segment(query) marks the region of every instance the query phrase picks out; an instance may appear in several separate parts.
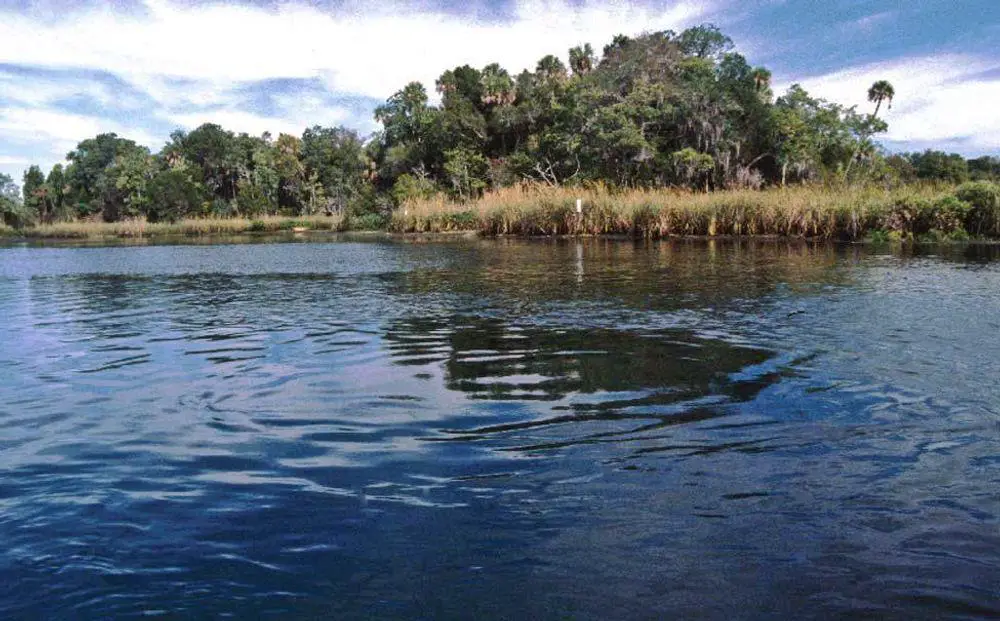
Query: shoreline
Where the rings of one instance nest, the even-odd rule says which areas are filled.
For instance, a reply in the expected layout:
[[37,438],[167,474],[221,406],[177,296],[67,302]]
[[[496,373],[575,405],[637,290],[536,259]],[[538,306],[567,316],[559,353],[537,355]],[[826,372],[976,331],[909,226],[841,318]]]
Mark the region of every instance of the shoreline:
[[163,233],[134,237],[107,235],[84,237],[52,236],[30,236],[4,233],[0,235],[0,248],[24,246],[31,247],[81,247],[167,245],[224,245],[234,243],[298,243],[375,240],[436,243],[460,240],[562,242],[568,241],[653,242],[750,242],[879,247],[929,247],[1000,246],[1000,239],[980,237],[953,239],[837,239],[819,236],[790,236],[777,234],[727,235],[673,234],[653,237],[635,236],[623,233],[531,235],[517,233],[501,234],[486,234],[475,230],[408,232],[377,230],[312,230],[300,231],[280,230],[278,231],[194,234],[174,233]]
[[381,235],[393,239],[516,238],[607,238],[629,240],[687,239],[767,239],[821,242],[921,244],[986,243],[1000,241],[1000,187],[986,182],[958,186],[848,187],[837,189],[815,186],[761,190],[730,190],[705,193],[636,189],[616,193],[602,186],[582,188],[528,185],[514,186],[459,203],[441,195],[406,203],[389,215],[379,214],[376,218],[333,215],[289,216],[275,215],[252,218],[195,218],[153,223],[139,218],[115,222],[73,221],[38,225],[19,229],[0,227],[0,242],[29,243],[89,242],[98,243],[161,242],[234,238],[293,241],[342,234]]

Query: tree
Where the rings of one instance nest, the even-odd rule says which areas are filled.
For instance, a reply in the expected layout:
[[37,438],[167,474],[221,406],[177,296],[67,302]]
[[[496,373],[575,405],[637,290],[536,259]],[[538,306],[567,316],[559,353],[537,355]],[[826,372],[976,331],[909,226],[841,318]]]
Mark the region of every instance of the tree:
[[[707,174],[711,172],[716,164],[710,155],[704,153],[700,153],[690,148],[686,148],[671,154],[671,161],[680,178],[689,184],[696,186],[702,180],[707,178]],[[706,180],[706,192],[708,189]]]
[[978,180],[989,180],[1000,181],[1000,157],[992,156],[983,156],[978,158],[968,160],[967,165],[972,178]]
[[509,105],[514,102],[515,94],[514,83],[507,71],[495,63],[484,68],[480,75],[481,101],[484,106],[494,106]]
[[46,179],[45,185],[48,204],[45,221],[47,222],[57,218],[62,218],[66,217],[65,210],[64,197],[66,182],[62,164],[55,164]]
[[878,124],[877,117],[882,102],[888,100],[890,109],[895,90],[888,81],[878,80],[868,89],[867,96],[870,102],[876,103],[876,108],[867,123],[863,124],[860,129],[858,142],[845,171],[845,179],[849,174],[852,166],[864,149],[870,149],[870,137],[878,131],[884,131],[887,126]]
[[446,158],[445,169],[454,192],[460,199],[465,200],[478,196],[486,186],[487,162],[483,156],[473,151],[462,148],[456,148],[445,153]]
[[20,190],[9,175],[0,173],[0,222],[9,226],[22,226],[24,223],[24,217],[21,200]]
[[243,133],[236,137],[236,147],[238,152],[237,165],[237,206],[240,213],[251,217],[274,212],[277,208],[281,179],[277,169],[277,152],[268,132],[258,137]]
[[909,157],[916,172],[916,176],[920,179],[931,181],[943,181],[953,183],[961,183],[969,179],[968,162],[959,154],[948,154],[942,151],[928,150],[922,153],[912,153]]
[[134,218],[144,214],[150,199],[148,185],[154,173],[153,160],[148,150],[142,146],[128,150],[117,156],[107,168],[98,185],[102,216],[105,221],[115,221],[125,218]]
[[566,66],[560,59],[553,55],[547,55],[538,62],[535,70],[536,76],[542,80],[547,81],[563,82],[567,79],[568,75]]
[[583,76],[589,73],[593,69],[596,64],[596,60],[593,49],[590,43],[586,43],[585,45],[572,48],[569,52],[569,62],[571,70],[575,76]]
[[353,209],[362,211],[367,208],[365,202],[368,197],[370,162],[362,140],[355,131],[342,127],[334,128],[315,126],[304,131],[301,147],[301,158],[307,177],[315,177],[321,185],[327,199],[326,209],[333,211]]
[[148,186],[149,201],[146,206],[146,215],[151,222],[166,221],[174,221],[199,212],[205,196],[205,188],[194,179],[191,168],[183,166],[168,166],[157,171],[150,180]]
[[102,190],[107,188],[106,171],[118,156],[139,148],[134,141],[120,138],[115,133],[106,133],[80,142],[76,149],[67,154],[67,158],[71,163],[65,173],[70,199],[74,206],[77,216],[84,217],[103,211]]
[[895,94],[894,88],[887,80],[877,80],[869,89],[867,95],[869,102],[876,103],[876,108],[872,116],[877,118],[880,107],[884,101],[888,101],[888,108],[891,109],[891,105]]
[[23,195],[23,203],[26,213],[35,217],[42,221],[47,221],[48,190],[45,186],[45,177],[40,168],[36,165],[32,165],[23,175],[22,191]]
[[684,54],[691,56],[719,61],[723,56],[734,48],[733,41],[712,24],[705,24],[684,30],[677,38],[677,43]]
[[765,68],[761,67],[757,67],[752,70],[751,76],[754,82],[757,92],[763,91],[769,88],[772,76],[771,72]]
[[306,169],[301,160],[302,141],[297,137],[283,133],[278,136],[275,146],[274,167],[278,177],[278,190],[277,199],[279,209],[296,214],[300,214],[307,210],[313,212],[307,206],[312,207],[306,179]]
[[171,143],[164,148],[169,161],[177,162],[181,159],[200,169],[199,179],[212,196],[221,201],[236,201],[241,159],[235,135],[216,124],[206,123],[188,133],[178,130],[171,134]]
[[375,119],[384,126],[383,139],[388,146],[409,143],[420,143],[430,116],[428,112],[428,97],[424,86],[418,82],[411,82],[387,100],[385,104],[378,106],[375,111]]
[[98,213],[111,220],[146,212],[152,220],[206,214],[314,213],[341,209],[358,215],[444,190],[463,200],[489,189],[529,180],[553,185],[596,182],[618,187],[655,187],[678,183],[699,188],[758,187],[762,185],[863,177],[870,181],[898,177],[962,179],[971,175],[984,179],[1000,177],[996,158],[967,162],[959,156],[925,153],[889,161],[873,138],[888,127],[879,112],[896,97],[892,85],[880,79],[867,91],[875,113],[866,114],[811,96],[797,84],[775,100],[768,68],[751,65],[715,25],[705,24],[676,33],[670,30],[614,37],[598,60],[590,43],[570,48],[567,63],[551,54],[514,77],[497,62],[478,68],[463,64],[444,71],[434,83],[441,102],[432,104],[423,84],[411,81],[374,110],[381,129],[367,138],[343,127],[310,127],[300,137],[238,134],[209,123],[188,132],[178,130],[157,156],[112,133],[82,141],[69,156],[69,167],[55,169],[43,183],[37,170],[25,179],[25,203],[45,221],[67,210],[82,218]]

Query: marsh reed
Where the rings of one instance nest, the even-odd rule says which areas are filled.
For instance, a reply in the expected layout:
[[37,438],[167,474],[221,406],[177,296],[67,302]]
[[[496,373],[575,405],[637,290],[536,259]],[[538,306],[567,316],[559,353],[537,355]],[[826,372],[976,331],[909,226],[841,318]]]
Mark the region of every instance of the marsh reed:
[[[581,188],[522,185],[496,190],[468,203],[458,203],[441,196],[409,202],[393,214],[389,230],[400,232],[432,232],[462,230],[476,230],[489,235],[597,235],[618,234],[650,238],[683,235],[711,236],[758,235],[857,239],[872,231],[883,228],[889,215],[901,204],[937,201],[946,192],[932,187],[909,187],[901,189],[800,187],[759,191],[738,190],[703,193],[665,189],[614,191],[602,186]],[[574,207],[578,198],[583,199],[583,213],[578,215]]]

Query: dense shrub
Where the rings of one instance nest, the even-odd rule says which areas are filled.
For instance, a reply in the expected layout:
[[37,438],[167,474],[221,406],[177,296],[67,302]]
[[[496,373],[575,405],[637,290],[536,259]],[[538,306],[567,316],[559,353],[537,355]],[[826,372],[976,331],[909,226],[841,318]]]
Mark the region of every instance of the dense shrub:
[[892,201],[885,215],[883,228],[891,232],[895,232],[907,236],[923,233],[931,229],[930,224],[933,207],[931,202],[925,198],[909,196],[902,196]]
[[346,221],[346,228],[353,230],[377,230],[385,227],[386,223],[386,219],[383,215],[376,213],[367,213],[359,216],[351,216]]
[[1000,235],[1000,185],[984,181],[963,183],[955,191],[956,198],[969,204],[970,208],[965,220],[967,230],[971,233],[981,235]]
[[882,228],[888,231],[897,233],[904,238],[918,236],[942,237],[964,230],[964,226],[972,208],[970,204],[953,196],[945,196],[932,200],[924,197],[904,196],[894,200],[890,205],[882,223]]
[[950,234],[961,232],[965,232],[964,226],[972,207],[969,203],[954,196],[945,196],[935,201],[931,206],[931,210],[928,215],[930,229]]

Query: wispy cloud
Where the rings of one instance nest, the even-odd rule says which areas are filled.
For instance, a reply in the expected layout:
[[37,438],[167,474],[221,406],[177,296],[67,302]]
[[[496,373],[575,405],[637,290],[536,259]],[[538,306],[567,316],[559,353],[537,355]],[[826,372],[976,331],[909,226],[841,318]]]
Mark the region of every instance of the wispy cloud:
[[[683,27],[696,21],[714,2],[679,0],[663,7],[633,2],[604,3],[593,0],[517,0],[503,20],[477,21],[468,16],[404,3],[346,3],[336,10],[288,2],[270,8],[232,3],[194,5],[165,0],[145,0],[125,13],[109,5],[77,10],[67,19],[40,18],[38,12],[0,9],[0,64],[21,69],[20,73],[0,72],[0,143],[25,140],[25,128],[40,130],[36,140],[48,142],[47,154],[64,153],[65,146],[100,131],[117,131],[149,140],[150,147],[166,138],[167,126],[191,127],[212,120],[238,131],[300,133],[307,125],[345,122],[370,130],[370,108],[360,117],[357,110],[334,103],[337,99],[382,100],[413,79],[431,86],[442,70],[464,63],[480,66],[497,61],[514,71],[531,67],[546,53],[566,54],[567,48],[587,41],[600,46],[616,34]],[[254,85],[275,80],[317,83],[323,92],[274,92],[269,110],[256,109],[245,93]],[[56,104],[80,95],[118,113],[87,115]],[[122,88],[96,78],[95,72],[112,77]]]
[[349,115],[348,111],[338,108],[325,108],[313,116],[300,115],[276,116],[264,116],[241,110],[220,109],[172,115],[168,118],[178,126],[185,129],[192,129],[206,122],[215,123],[229,130],[254,135],[259,135],[265,132],[271,132],[274,137],[281,133],[300,135],[304,128],[314,124],[327,125],[337,125],[343,123]]
[[231,4],[184,7],[162,0],[145,0],[146,14],[127,16],[102,8],[54,25],[41,23],[20,15],[7,15],[0,23],[0,62],[48,67],[101,68],[163,97],[154,81],[164,78],[187,79],[207,86],[279,78],[323,78],[334,92],[384,98],[410,80],[432,81],[444,68],[466,62],[480,66],[497,60],[514,69],[529,67],[545,53],[565,53],[566,48],[584,41],[603,42],[620,32],[677,27],[702,15],[704,3],[680,2],[665,10],[631,3],[572,3],[565,0],[522,0],[516,4],[510,23],[475,22],[443,12],[418,12],[404,5],[354,6],[330,14],[308,5],[285,4],[274,10]]
[[852,30],[861,31],[862,33],[869,34],[878,27],[890,21],[899,14],[895,11],[883,11],[862,17],[853,21],[848,24],[848,29]]
[[857,105],[859,110],[870,110],[872,105],[866,101],[867,88],[877,80],[884,79],[894,84],[895,96],[891,110],[884,107],[882,112],[890,127],[885,137],[887,141],[901,144],[952,145],[967,152],[1000,151],[1000,118],[995,103],[1000,100],[1000,59],[947,53],[946,55],[905,58],[853,67],[819,76],[808,76],[784,82],[798,82],[812,94],[846,105]]
[[74,148],[80,140],[107,132],[113,132],[132,139],[155,150],[164,143],[163,137],[157,136],[142,128],[102,118],[50,109],[19,106],[0,106],[0,171],[19,179],[23,170],[32,162],[47,167],[64,160],[66,154]]

